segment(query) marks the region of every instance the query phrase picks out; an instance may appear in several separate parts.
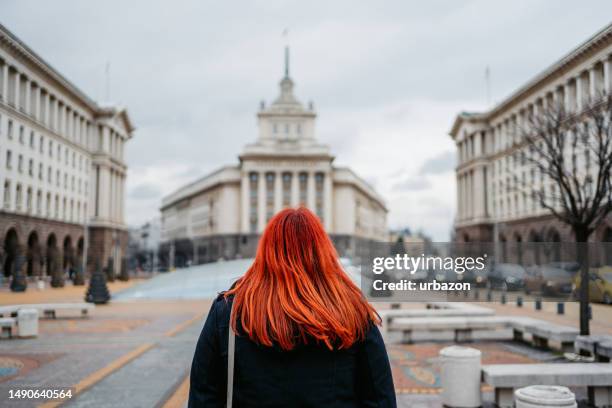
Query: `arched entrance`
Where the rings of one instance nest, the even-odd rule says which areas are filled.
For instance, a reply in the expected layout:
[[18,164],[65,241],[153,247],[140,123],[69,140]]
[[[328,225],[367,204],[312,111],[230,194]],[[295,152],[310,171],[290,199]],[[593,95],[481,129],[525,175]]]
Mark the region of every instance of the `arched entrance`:
[[84,238],[81,236],[77,242],[77,251],[76,249],[77,254],[75,260],[75,275],[72,282],[76,285],[84,285],[84,280],[85,270],[83,269],[84,265]]
[[34,231],[29,234],[27,245],[27,266],[26,270],[27,276],[41,276],[41,250],[38,236],[37,232]]
[[9,277],[13,274],[19,243],[17,232],[13,227],[7,233],[4,240],[4,244],[3,248],[4,250],[3,271],[4,277]]
[[62,273],[64,276],[67,271],[71,281],[74,276],[74,249],[72,244],[72,240],[70,236],[66,236],[63,243],[63,250],[62,269]]
[[529,234],[528,238],[529,246],[530,246],[531,260],[534,265],[541,265],[542,240],[540,234],[537,232],[532,230]]
[[516,262],[521,265],[523,264],[523,245],[522,238],[520,234],[516,233],[514,237],[515,255]]
[[561,261],[561,244],[560,246],[561,238],[559,232],[555,228],[551,228],[548,232],[546,237],[547,247],[547,257],[549,262],[557,262]]
[[499,236],[499,242],[501,253],[500,258],[502,263],[504,263],[508,261],[507,247],[507,241],[505,236],[501,234]]
[[47,243],[46,258],[47,272],[51,277],[51,287],[62,287],[64,284],[64,280],[62,268],[62,258],[57,243],[57,237],[53,233],[48,236]]

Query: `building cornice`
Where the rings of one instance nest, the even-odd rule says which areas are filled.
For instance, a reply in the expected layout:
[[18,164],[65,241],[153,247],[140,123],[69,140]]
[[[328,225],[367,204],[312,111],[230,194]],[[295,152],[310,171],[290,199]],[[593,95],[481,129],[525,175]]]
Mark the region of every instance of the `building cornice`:
[[538,74],[521,87],[504,99],[490,110],[485,112],[462,112],[456,116],[449,134],[455,140],[459,129],[464,122],[473,122],[486,121],[508,109],[520,100],[533,93],[547,82],[563,74],[572,69],[582,62],[587,57],[593,53],[598,51],[612,42],[612,22],[575,48],[563,57],[543,71]]
[[0,24],[0,44],[10,50],[25,63],[30,64],[46,75],[53,83],[92,111],[94,118],[118,114],[123,116],[125,123],[129,138],[131,132],[135,129],[129,117],[125,108],[109,107],[102,107],[61,74],[40,56],[2,24]]

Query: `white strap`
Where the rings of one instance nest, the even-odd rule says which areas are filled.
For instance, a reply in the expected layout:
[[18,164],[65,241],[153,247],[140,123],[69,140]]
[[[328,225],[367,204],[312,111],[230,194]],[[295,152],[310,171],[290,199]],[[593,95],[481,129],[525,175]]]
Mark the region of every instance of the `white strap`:
[[226,408],[232,408],[233,396],[234,365],[235,349],[235,334],[231,326],[231,305],[230,308],[230,322],[228,330],[228,356],[227,379],[227,387]]

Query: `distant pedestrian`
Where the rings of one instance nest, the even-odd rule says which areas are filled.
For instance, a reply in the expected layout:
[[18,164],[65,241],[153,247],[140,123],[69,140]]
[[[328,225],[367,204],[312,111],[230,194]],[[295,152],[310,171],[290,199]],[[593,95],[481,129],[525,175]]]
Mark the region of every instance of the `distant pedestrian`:
[[[334,247],[317,217],[305,208],[283,210],[271,219],[261,238],[256,257],[251,267],[227,292],[221,293],[213,303],[198,341],[191,369],[189,407],[224,407],[230,398],[234,407],[397,407],[388,356],[379,330],[380,318],[342,268]],[[228,393],[227,382],[234,384]],[[230,345],[235,338],[235,349]]]

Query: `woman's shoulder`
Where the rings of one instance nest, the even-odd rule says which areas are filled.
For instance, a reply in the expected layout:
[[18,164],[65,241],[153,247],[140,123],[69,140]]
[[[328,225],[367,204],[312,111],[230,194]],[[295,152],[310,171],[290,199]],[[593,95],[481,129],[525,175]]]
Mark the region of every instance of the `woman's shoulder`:
[[228,321],[231,313],[231,307],[233,299],[233,295],[226,296],[226,291],[220,292],[214,300],[210,312],[215,314],[218,322],[224,322]]

